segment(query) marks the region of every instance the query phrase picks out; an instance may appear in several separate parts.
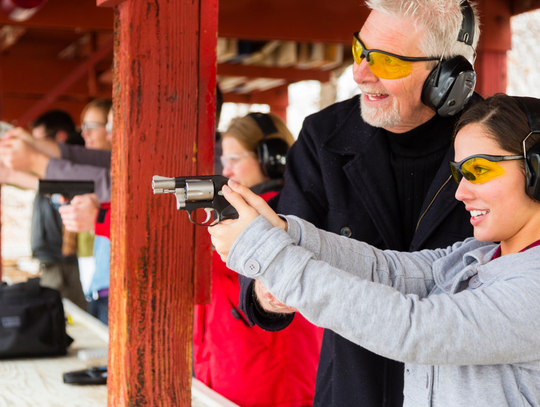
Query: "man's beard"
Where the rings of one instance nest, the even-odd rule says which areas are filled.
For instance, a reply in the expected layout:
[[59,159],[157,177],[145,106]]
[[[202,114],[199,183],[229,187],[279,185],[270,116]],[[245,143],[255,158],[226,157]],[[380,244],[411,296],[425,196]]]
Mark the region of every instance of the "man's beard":
[[401,122],[401,118],[397,109],[393,104],[388,108],[377,108],[370,106],[366,106],[363,95],[360,95],[361,105],[361,115],[363,120],[370,125],[374,127],[387,128],[392,128],[396,126]]

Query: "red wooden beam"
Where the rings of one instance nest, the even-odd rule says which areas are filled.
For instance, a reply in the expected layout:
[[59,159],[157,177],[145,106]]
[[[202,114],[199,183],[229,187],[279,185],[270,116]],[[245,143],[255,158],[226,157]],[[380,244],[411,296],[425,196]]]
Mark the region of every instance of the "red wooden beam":
[[480,0],[478,5],[480,13],[482,31],[479,42],[478,47],[479,52],[486,50],[491,51],[501,51],[505,52],[511,49],[511,28],[510,24],[511,12],[511,5],[508,0]]
[[302,0],[280,0],[264,1],[242,0],[219,0],[219,36],[242,39],[271,40],[275,39],[306,42],[320,42],[349,44],[352,40],[352,34],[360,29],[370,11],[359,0],[322,1]]
[[[39,100],[37,97],[24,97],[16,95],[12,95],[0,94],[0,120],[15,124],[16,124],[19,117],[32,106],[36,104]],[[78,100],[76,99],[66,99],[60,98],[51,104],[47,109],[61,109],[67,111],[72,117],[76,123],[80,124],[80,115],[83,109],[87,104],[89,100],[88,98]],[[107,94],[109,98],[111,93]]]
[[516,15],[522,13],[529,12],[540,8],[540,0],[513,0],[509,3],[511,3],[512,15]]
[[96,0],[96,3],[98,7],[114,7],[127,0]]
[[[213,174],[214,152],[215,143],[216,73],[217,68],[216,57],[218,13],[218,0],[203,0],[201,4],[200,36],[199,45],[199,93],[197,149],[198,153],[197,166],[197,174],[202,175]],[[194,304],[211,304],[211,290],[212,268],[211,257],[212,249],[206,228],[196,227],[195,232],[195,242]]]
[[288,85],[283,85],[281,86],[264,91],[246,94],[224,93],[223,98],[224,102],[231,103],[258,104],[266,104],[270,106],[270,110],[281,118],[287,123],[286,111],[288,104]]
[[[6,56],[0,56],[0,63],[2,67],[0,74],[1,91],[5,94],[16,94],[21,95],[28,94],[33,96],[38,95],[44,95],[54,88],[76,70],[80,63],[80,61],[22,57],[8,55]],[[72,84],[72,86],[64,90],[63,95],[78,98],[88,97],[88,87],[84,75],[80,79]],[[104,89],[103,93],[108,92],[109,99],[112,94],[112,89],[110,85],[100,83],[99,85]],[[106,63],[108,67],[112,66],[112,51],[111,53],[111,61]]]
[[14,25],[32,27],[46,27],[58,29],[109,31],[113,29],[113,14],[111,10],[106,8],[98,8],[96,5],[96,0],[49,0],[46,5],[27,21],[21,22],[11,21],[4,13],[0,13],[0,25]]
[[511,12],[511,4],[506,0],[482,0],[479,4],[481,13],[482,33],[480,38],[478,54],[475,66],[475,70],[477,74],[477,80],[476,91],[485,97],[487,97],[499,92],[506,92],[507,80],[507,51],[511,49],[511,28],[510,24]]
[[[152,195],[151,183],[152,175],[171,176],[194,175],[210,166],[212,154],[202,143],[214,138],[212,114],[215,85],[215,65],[208,48],[216,32],[201,22],[214,21],[217,8],[217,0],[150,2],[144,0],[128,0],[115,7],[115,64],[113,94],[115,120],[113,141],[112,190],[110,316],[110,351],[108,385],[108,406],[191,406],[191,358],[195,262],[194,253],[198,253],[199,238],[209,240],[209,235],[195,230],[184,211],[176,211],[176,201],[172,195]],[[205,254],[210,262],[210,251]],[[212,131],[204,136],[200,133]]]
[[45,95],[41,101],[35,105],[19,118],[18,125],[22,126],[26,125],[26,123],[45,111],[50,104],[55,100],[66,90],[83,77],[88,71],[91,68],[105,57],[109,55],[113,47],[113,37],[112,37],[107,41],[92,55],[84,62],[82,63],[66,78],[53,89]]
[[322,82],[326,82],[330,81],[330,71],[314,70],[304,70],[292,68],[268,67],[222,63],[224,64],[218,64],[217,74],[225,76],[243,76],[251,78],[279,78],[286,79],[289,83],[307,80],[316,80]]

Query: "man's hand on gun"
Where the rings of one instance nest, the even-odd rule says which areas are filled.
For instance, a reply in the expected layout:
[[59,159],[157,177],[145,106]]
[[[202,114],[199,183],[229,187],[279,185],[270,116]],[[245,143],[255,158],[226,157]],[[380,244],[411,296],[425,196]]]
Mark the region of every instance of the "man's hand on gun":
[[278,300],[264,287],[260,281],[256,280],[254,288],[255,292],[255,296],[258,301],[259,305],[266,311],[272,313],[288,314],[298,312],[296,308],[287,306]]
[[80,232],[93,231],[95,227],[95,222],[100,205],[96,195],[92,193],[88,194],[78,195],[73,198],[70,204],[59,207],[59,211],[66,230],[74,232]]
[[[279,227],[286,231],[287,229],[287,223],[274,212],[262,198],[253,193],[250,189],[239,184],[232,180],[231,179],[222,189],[227,200],[237,211],[240,217],[236,220],[225,220],[209,229],[213,245],[223,261],[226,261],[229,252],[234,242],[242,232],[248,224],[260,215],[264,216],[274,227]],[[261,307],[268,312],[277,313],[293,313],[297,311],[295,308],[287,306],[279,301],[257,280],[255,283],[255,295],[258,300]]]

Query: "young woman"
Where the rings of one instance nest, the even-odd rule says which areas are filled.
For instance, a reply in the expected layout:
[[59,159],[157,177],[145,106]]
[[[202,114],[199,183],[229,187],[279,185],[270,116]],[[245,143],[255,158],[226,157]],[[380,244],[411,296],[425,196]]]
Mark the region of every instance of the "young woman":
[[[212,301],[210,305],[195,307],[194,342],[194,376],[228,399],[243,407],[297,407],[312,406],[316,372],[323,331],[300,316],[285,330],[278,332],[265,331],[256,326],[250,326],[245,316],[239,310],[238,300],[240,290],[238,275],[227,267],[215,251],[213,256]],[[222,174],[242,184],[266,201],[278,194],[284,184],[285,156],[294,139],[282,120],[274,114],[251,113],[246,116],[234,120],[222,137],[223,154],[221,160],[223,167]]]
[[[259,280],[282,302],[297,309],[313,323],[331,329],[358,344],[386,357],[405,362],[405,406],[517,406],[540,405],[540,213],[540,202],[528,195],[524,156],[539,150],[540,134],[532,133],[528,118],[518,100],[505,95],[497,95],[472,107],[464,113],[457,126],[455,142],[455,162],[450,164],[455,178],[459,183],[456,196],[470,212],[475,237],[442,249],[408,253],[378,250],[366,244],[321,231],[297,217],[279,218],[262,202],[243,187],[230,182],[234,192],[224,186],[225,195],[240,213],[239,220],[214,226],[210,231],[216,249],[232,269]],[[540,112],[540,100],[527,99],[532,122]]]
[[109,112],[111,111],[112,103],[110,100],[100,99],[95,99],[88,104],[84,109],[81,115],[81,121],[82,137],[84,138],[86,148],[101,150],[111,150],[112,146],[106,128]]

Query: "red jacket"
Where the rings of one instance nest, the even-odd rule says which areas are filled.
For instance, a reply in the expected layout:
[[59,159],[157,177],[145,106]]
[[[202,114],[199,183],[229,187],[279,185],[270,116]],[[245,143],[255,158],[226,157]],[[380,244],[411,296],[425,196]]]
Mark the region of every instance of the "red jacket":
[[[212,304],[204,306],[195,306],[194,337],[194,367],[195,377],[228,399],[242,407],[296,407],[311,406],[314,394],[315,381],[323,330],[311,324],[298,313],[288,328],[278,332],[265,331],[256,326],[250,327],[243,313],[238,310],[239,286],[237,274],[225,266],[218,254],[213,252]],[[267,200],[271,197],[264,193],[263,197]]]

